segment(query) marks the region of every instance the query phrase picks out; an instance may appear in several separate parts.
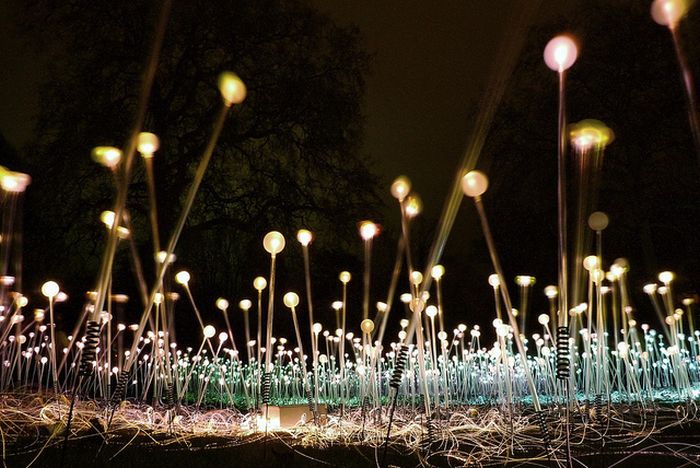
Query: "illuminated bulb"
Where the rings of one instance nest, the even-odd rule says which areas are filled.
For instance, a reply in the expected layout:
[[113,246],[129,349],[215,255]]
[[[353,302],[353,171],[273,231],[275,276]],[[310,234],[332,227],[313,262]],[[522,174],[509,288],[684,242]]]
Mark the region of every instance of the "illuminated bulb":
[[107,227],[110,229],[113,227],[115,218],[115,213],[112,211],[106,210],[101,213],[100,218],[101,222]]
[[438,265],[433,266],[431,270],[431,275],[434,280],[439,281],[444,276],[445,270],[444,266],[438,264]]
[[5,192],[18,193],[24,192],[31,181],[31,177],[29,175],[17,172],[9,171],[0,171],[0,186]]
[[45,317],[45,313],[44,310],[40,309],[36,309],[34,312],[34,320],[37,322],[41,322],[43,321]]
[[560,35],[550,40],[546,46],[544,52],[544,58],[545,62],[549,68],[560,73],[568,69],[575,63],[578,53],[576,44],[571,37],[564,35]]
[[597,268],[591,272],[591,278],[595,284],[599,284],[603,280],[605,275],[603,271],[601,269]]
[[190,274],[186,271],[182,270],[175,275],[175,279],[177,283],[186,286],[190,280],[191,278]]
[[558,296],[558,290],[557,286],[551,285],[548,286],[544,288],[544,293],[547,298],[552,299]]
[[284,249],[285,245],[285,238],[280,232],[276,231],[271,231],[264,236],[263,243],[264,248],[270,255],[274,256],[279,253]]
[[383,302],[377,302],[376,305],[378,312],[385,312],[387,309],[387,304]]
[[208,339],[213,337],[216,335],[216,331],[214,327],[210,325],[208,325],[204,327],[203,332],[204,337]]
[[417,286],[422,283],[423,279],[423,276],[421,272],[417,271],[412,271],[410,277],[411,283],[415,286]]
[[305,247],[309,245],[313,239],[313,234],[308,230],[304,229],[300,229],[297,233],[297,239],[300,244]]
[[687,297],[689,298],[685,298],[682,300],[682,304],[685,306],[691,306],[695,302],[693,298]]
[[434,318],[437,315],[438,311],[437,307],[433,305],[431,305],[427,307],[425,311],[426,315],[430,318]]
[[590,272],[595,269],[599,268],[599,264],[598,257],[594,255],[590,255],[590,256],[585,257],[583,261],[583,266],[586,270]]
[[490,285],[495,289],[499,287],[500,285],[500,279],[498,275],[499,274],[493,274],[489,275],[488,280],[489,285]]
[[548,324],[550,320],[550,317],[546,314],[542,314],[538,316],[538,322],[543,326]]
[[401,328],[404,329],[408,326],[410,322],[409,321],[408,319],[401,319],[400,324]]
[[58,294],[60,289],[58,284],[53,281],[47,281],[42,285],[41,290],[42,294],[46,297],[50,299],[54,298]]
[[482,172],[474,170],[469,172],[462,177],[461,183],[464,194],[472,198],[480,197],[488,188],[488,179]]
[[400,176],[396,179],[395,179],[391,186],[391,192],[392,196],[398,200],[399,202],[403,201],[410,191],[411,189],[411,183],[409,179],[405,176]]
[[518,285],[522,287],[528,287],[534,284],[535,282],[535,277],[523,275],[521,276],[516,276],[515,280]]
[[403,293],[402,295],[401,293],[400,299],[402,303],[407,304],[411,302],[412,298],[411,294],[409,293]]
[[688,0],[654,0],[651,7],[651,14],[654,21],[661,25],[666,26],[672,29],[676,27],[679,22],[687,12],[688,8]]
[[[155,257],[159,264],[160,263],[165,263],[167,256],[167,252],[163,251],[160,251],[156,253]],[[174,262],[176,258],[175,254],[171,254],[168,263],[172,263]]]
[[460,332],[460,333],[464,333],[466,331],[467,327],[465,324],[458,324],[458,326],[457,327]]
[[244,299],[239,302],[239,308],[243,310],[244,311],[248,311],[252,306],[252,302],[248,299]]
[[664,295],[668,293],[668,287],[664,286],[659,286],[657,290],[660,295]]
[[92,157],[94,161],[108,168],[112,169],[116,167],[119,163],[122,157],[122,153],[120,149],[114,147],[108,146],[97,146],[92,151]]
[[314,334],[318,335],[322,330],[322,324],[318,323],[314,323],[312,327],[312,330]]
[[28,303],[28,298],[25,296],[19,296],[17,300],[17,305],[21,308],[26,307]]
[[159,146],[159,139],[155,134],[147,132],[141,132],[138,136],[137,145],[137,149],[141,156],[145,158],[152,158],[154,153],[158,150]]
[[283,300],[283,302],[287,307],[292,309],[296,307],[299,303],[299,295],[294,292],[288,292],[284,295]]
[[227,299],[223,298],[218,298],[215,303],[217,308],[223,312],[224,312],[228,309],[229,305],[229,301]]
[[660,281],[666,285],[667,285],[672,282],[675,276],[673,272],[669,271],[664,271],[660,273],[659,273],[658,277],[659,281]]
[[342,271],[339,275],[339,279],[342,283],[346,284],[351,281],[351,274],[347,271]]
[[267,282],[265,278],[261,276],[259,276],[254,279],[253,283],[254,289],[255,289],[260,292],[266,288],[267,284]]
[[247,93],[246,87],[242,80],[235,74],[229,71],[225,71],[219,76],[218,87],[226,105],[230,106],[234,104],[239,104],[243,102]]
[[223,343],[228,339],[228,334],[225,332],[220,332],[218,336],[220,342]]
[[363,240],[368,241],[370,240],[378,234],[379,230],[378,226],[374,223],[370,221],[362,221],[359,228],[360,234]]
[[591,229],[595,231],[602,231],[606,229],[609,223],[609,219],[607,214],[600,211],[596,211],[591,214],[588,219],[588,224]]
[[614,140],[614,132],[602,122],[594,119],[587,119],[572,125],[569,134],[572,145],[576,147],[579,151],[584,151],[593,147],[601,148],[606,146]]
[[421,198],[417,194],[413,194],[408,197],[405,209],[406,214],[409,218],[413,218],[419,215],[422,211],[423,206]]
[[361,323],[361,328],[362,332],[368,335],[372,333],[374,329],[374,322],[370,319],[364,319]]
[[341,301],[334,301],[331,306],[336,312],[337,312],[341,310],[343,306],[343,302]]

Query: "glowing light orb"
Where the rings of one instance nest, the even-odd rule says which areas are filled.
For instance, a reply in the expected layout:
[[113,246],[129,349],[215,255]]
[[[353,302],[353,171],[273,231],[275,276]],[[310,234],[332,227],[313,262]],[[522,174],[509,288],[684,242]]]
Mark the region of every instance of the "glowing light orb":
[[367,334],[368,335],[372,333],[374,329],[374,322],[370,319],[364,319],[361,323],[360,327],[363,333]]
[[578,51],[577,45],[571,37],[566,35],[561,35],[555,37],[549,41],[544,50],[544,58],[545,62],[549,68],[560,73],[571,67],[576,62]]
[[145,158],[152,158],[154,153],[158,150],[160,144],[159,139],[155,134],[147,132],[142,132],[138,134],[137,145],[137,149],[140,154]]
[[463,176],[461,183],[464,194],[472,198],[479,197],[488,190],[488,179],[485,174],[479,171],[471,171]]
[[669,271],[664,271],[658,274],[658,276],[659,281],[660,281],[666,285],[667,285],[673,281],[675,276],[673,272]]
[[313,236],[312,232],[306,229],[300,229],[297,233],[297,239],[300,244],[305,247],[309,245],[313,239]]
[[226,105],[229,106],[242,103],[246,97],[247,93],[246,87],[242,80],[234,73],[229,71],[225,71],[219,76],[218,87]]
[[279,253],[284,249],[285,245],[285,238],[280,232],[276,231],[271,231],[264,236],[263,242],[263,246],[266,251],[273,256],[277,255]]
[[423,206],[421,198],[417,194],[413,194],[408,197],[405,209],[406,217],[413,218],[419,215],[422,211]]
[[400,299],[402,303],[407,304],[411,302],[412,298],[411,294],[409,293],[403,293],[402,295],[401,293]]
[[585,257],[583,261],[583,268],[590,272],[595,269],[599,267],[599,261],[598,257],[594,255],[590,255],[590,256]]
[[46,297],[50,299],[54,298],[58,294],[60,290],[59,286],[56,282],[52,281],[47,281],[42,285],[41,290],[42,294]]
[[265,278],[261,276],[259,276],[254,279],[253,284],[254,289],[255,289],[260,292],[266,288],[267,284],[267,282]]
[[214,337],[216,334],[216,330],[212,325],[208,325],[204,327],[203,332],[204,337],[208,339]]
[[379,233],[379,229],[377,224],[376,224],[371,221],[362,221],[359,227],[360,235],[364,241],[370,240],[374,237]]
[[224,312],[228,309],[229,305],[229,301],[227,299],[223,298],[218,298],[215,304],[217,308],[223,312]]
[[341,310],[343,306],[343,302],[341,301],[334,301],[331,306],[336,312],[337,312]]
[[112,169],[116,167],[121,160],[122,156],[121,150],[115,147],[107,146],[97,146],[92,151],[92,157],[94,161],[108,168]]
[[569,135],[572,145],[580,151],[583,151],[595,147],[602,148],[611,143],[614,139],[614,132],[601,121],[593,119],[587,119],[570,126]]
[[434,280],[439,281],[443,277],[445,273],[445,269],[444,266],[438,264],[438,265],[433,266],[431,270],[431,276]]
[[655,22],[661,25],[671,28],[675,28],[680,20],[685,16],[688,10],[689,4],[688,0],[654,0],[651,6],[651,15]]
[[31,177],[28,175],[23,173],[10,171],[4,171],[0,170],[0,186],[4,191],[12,193],[19,193],[24,192],[31,181]]
[[430,318],[434,318],[438,314],[438,310],[436,306],[432,305],[429,305],[425,310],[426,315]]
[[534,284],[535,284],[536,279],[532,276],[522,275],[518,275],[520,276],[516,276],[515,280],[516,284],[522,287],[528,287]]
[[542,314],[538,316],[538,321],[542,326],[547,325],[550,321],[550,317],[546,314]]
[[346,284],[351,281],[351,274],[347,271],[342,271],[339,275],[339,280],[344,284]]
[[395,179],[391,186],[391,195],[395,198],[400,202],[404,200],[409,193],[411,189],[411,183],[409,179],[405,176],[400,176]]
[[175,279],[177,283],[186,286],[190,280],[192,278],[191,277],[188,271],[182,270],[175,275]]
[[493,274],[489,275],[488,280],[489,285],[493,287],[494,289],[499,287],[500,285],[500,279],[498,275],[499,274]]
[[558,287],[553,285],[548,286],[544,288],[544,293],[547,298],[552,299],[557,297],[558,295]]
[[292,309],[296,307],[299,303],[299,295],[294,292],[288,292],[284,295],[283,299],[283,303],[289,308]]
[[239,302],[239,308],[244,311],[248,311],[252,306],[252,302],[248,299],[244,299]]
[[322,324],[318,323],[314,323],[312,327],[312,330],[314,334],[318,335],[322,330]]
[[423,279],[423,276],[421,272],[417,271],[412,271],[410,277],[411,283],[416,286],[417,286],[422,283]]

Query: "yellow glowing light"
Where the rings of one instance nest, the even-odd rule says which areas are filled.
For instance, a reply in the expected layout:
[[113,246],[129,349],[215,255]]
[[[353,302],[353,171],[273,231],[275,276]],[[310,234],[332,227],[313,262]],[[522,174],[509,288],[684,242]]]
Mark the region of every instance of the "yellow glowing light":
[[25,296],[20,295],[17,300],[16,302],[17,302],[18,307],[22,308],[27,306],[28,302],[28,298]]
[[464,194],[472,198],[479,197],[488,189],[488,178],[482,172],[473,170],[469,172],[462,177],[461,183]]
[[285,238],[280,232],[276,231],[271,231],[264,236],[263,243],[264,249],[273,256],[279,253],[284,249],[285,245]]
[[434,280],[439,281],[443,277],[445,273],[445,269],[444,266],[438,264],[438,265],[433,266],[431,270],[431,275]]
[[37,322],[41,322],[43,321],[45,317],[45,313],[44,310],[40,309],[36,309],[34,312],[34,320]]
[[248,299],[244,299],[239,302],[239,308],[243,310],[244,311],[248,311],[252,306],[252,302]]
[[142,132],[138,135],[137,148],[138,152],[145,158],[152,158],[154,153],[158,150],[159,146],[159,139],[155,134],[147,132]]
[[121,160],[122,154],[121,150],[115,147],[107,146],[97,146],[92,151],[92,157],[94,161],[108,168],[112,169],[116,167]]
[[405,176],[400,176],[396,179],[395,179],[391,186],[391,195],[399,201],[403,201],[410,191],[411,189],[411,183],[409,179]]
[[569,134],[572,144],[580,151],[586,150],[593,147],[602,148],[611,143],[614,139],[614,132],[602,122],[594,119],[587,119],[570,126]]
[[674,29],[680,20],[685,16],[688,10],[689,4],[688,0],[654,0],[651,6],[651,14],[654,21],[661,25]]
[[52,281],[47,281],[41,286],[41,291],[43,295],[50,299],[54,298],[59,292],[60,290],[59,286],[56,282]]
[[298,306],[299,302],[299,295],[294,292],[288,292],[284,295],[283,299],[283,303],[289,308],[292,309]]
[[594,255],[590,255],[590,256],[585,257],[583,261],[583,266],[586,270],[590,272],[600,266],[598,257]]
[[113,227],[115,218],[115,213],[112,211],[106,210],[101,213],[100,218],[101,222],[107,226],[110,230]]
[[379,229],[377,224],[376,224],[371,221],[362,221],[359,228],[360,234],[363,240],[368,241],[375,237],[379,233]]
[[522,287],[528,287],[534,284],[536,280],[535,277],[525,275],[521,275],[515,277],[516,284]]
[[223,312],[224,312],[228,309],[229,305],[229,301],[227,299],[223,298],[218,298],[215,304],[217,308]]
[[405,209],[406,217],[413,218],[419,215],[422,211],[423,204],[421,198],[417,194],[413,194],[408,197]]
[[259,276],[254,279],[253,283],[254,289],[255,289],[260,292],[261,291],[265,289],[267,285],[267,282],[265,278],[261,276]]
[[374,322],[370,319],[364,319],[361,323],[360,329],[361,327],[362,332],[368,335],[372,333],[374,329]]
[[346,284],[351,281],[351,274],[347,271],[342,271],[339,275],[339,279],[342,283]]
[[246,87],[242,80],[234,73],[226,71],[219,76],[218,84],[220,92],[226,105],[230,106],[234,104],[239,104],[243,102],[247,93]]
[[175,279],[177,283],[183,285],[187,285],[191,278],[191,277],[188,271],[182,270],[175,275]]
[[18,193],[24,192],[31,181],[31,177],[27,174],[4,170],[0,172],[0,186],[5,192]]
[[560,73],[571,67],[576,61],[578,51],[576,44],[572,38],[566,35],[560,35],[550,40],[546,46],[544,52],[544,58],[545,62],[549,68]]
[[297,233],[297,238],[298,242],[304,246],[308,246],[311,242],[313,240],[313,236],[312,232],[306,229],[300,229]]

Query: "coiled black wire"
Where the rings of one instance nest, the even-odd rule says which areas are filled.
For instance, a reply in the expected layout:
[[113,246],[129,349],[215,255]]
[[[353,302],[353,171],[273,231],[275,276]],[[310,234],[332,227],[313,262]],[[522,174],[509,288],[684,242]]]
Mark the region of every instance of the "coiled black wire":
[[125,397],[126,393],[126,389],[129,379],[129,372],[122,370],[119,375],[117,380],[117,384],[111,400],[113,404],[117,404],[122,401]]
[[165,399],[166,405],[170,407],[174,407],[176,403],[176,399],[175,392],[174,383],[171,383],[166,385],[166,390]]
[[405,345],[401,345],[397,355],[395,365],[390,382],[389,386],[398,392],[402,379],[404,370],[405,369],[408,351],[408,347]]
[[267,372],[263,374],[262,385],[262,400],[264,405],[269,405],[270,401],[271,373]]
[[428,415],[426,423],[426,435],[422,442],[423,449],[429,452],[431,451],[433,446],[436,439],[437,429],[436,424],[432,416]]
[[565,380],[569,378],[570,374],[569,342],[568,328],[565,326],[557,327],[557,370],[556,374],[558,380]]
[[91,375],[94,368],[93,364],[96,359],[96,355],[100,332],[100,326],[98,322],[94,321],[88,321],[86,325],[85,343],[82,351],[79,372],[80,377],[87,377]]
[[547,425],[545,412],[539,411],[534,414],[534,418],[535,422],[539,428],[541,433],[542,438],[548,450],[552,444],[552,438]]
[[603,406],[603,395],[601,394],[596,394],[594,400],[594,414],[596,421],[600,422],[602,421],[603,413],[602,404]]

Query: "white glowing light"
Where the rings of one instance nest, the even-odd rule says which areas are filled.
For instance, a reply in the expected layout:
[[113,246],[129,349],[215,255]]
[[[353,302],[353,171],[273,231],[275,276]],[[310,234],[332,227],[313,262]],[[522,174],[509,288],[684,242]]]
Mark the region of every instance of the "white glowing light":
[[545,62],[549,68],[560,73],[568,69],[575,63],[578,52],[576,44],[571,37],[564,35],[560,35],[550,40],[544,50],[544,58]]
[[271,231],[264,236],[263,243],[264,248],[270,255],[274,256],[279,253],[284,249],[285,245],[285,238],[280,232],[276,231]]
[[42,294],[47,298],[52,299],[58,294],[60,290],[59,286],[56,282],[52,281],[47,281],[42,285],[41,290]]
[[488,178],[482,172],[473,170],[469,172],[462,177],[461,183],[464,194],[472,198],[480,197],[488,188]]

